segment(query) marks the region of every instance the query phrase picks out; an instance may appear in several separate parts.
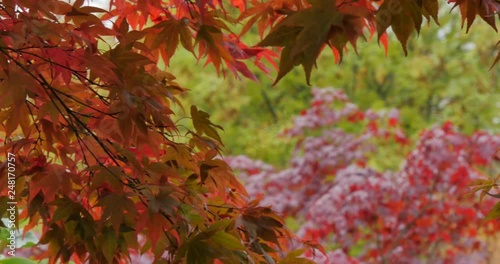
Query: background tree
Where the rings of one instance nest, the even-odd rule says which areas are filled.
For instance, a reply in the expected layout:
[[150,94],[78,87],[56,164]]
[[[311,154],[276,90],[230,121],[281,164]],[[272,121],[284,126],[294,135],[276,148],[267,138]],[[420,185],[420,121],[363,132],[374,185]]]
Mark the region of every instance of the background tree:
[[[500,147],[500,136],[478,131],[469,137],[457,132],[451,123],[422,132],[413,150],[408,147],[413,145],[399,126],[399,116],[397,110],[378,112],[372,110],[360,111],[357,106],[351,103],[343,91],[331,89],[313,89],[313,99],[310,107],[295,118],[294,126],[284,131],[284,135],[299,139],[287,168],[282,169],[242,156],[228,158],[229,164],[240,171],[251,196],[262,199],[262,204],[272,205],[274,209],[293,220],[298,228],[297,234],[305,239],[318,239],[331,249],[326,258],[320,255],[310,257],[320,263],[346,263],[350,255],[361,261],[369,263],[418,263],[422,261],[432,263],[484,263],[489,260],[494,260],[488,250],[485,237],[494,237],[499,230],[498,222],[483,222],[492,218],[494,214],[487,215],[492,203],[491,199],[479,204],[477,197],[464,199],[470,181],[483,179],[493,167],[493,163]],[[404,158],[400,167],[391,170],[380,169],[394,156]]]

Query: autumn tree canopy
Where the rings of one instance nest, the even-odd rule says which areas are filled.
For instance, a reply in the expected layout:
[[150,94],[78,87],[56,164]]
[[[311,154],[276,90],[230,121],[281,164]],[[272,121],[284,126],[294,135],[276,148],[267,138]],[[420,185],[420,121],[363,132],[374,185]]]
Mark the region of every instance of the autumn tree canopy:
[[[218,133],[221,127],[211,122],[208,113],[194,106],[184,107],[192,122],[192,128],[179,125],[180,116],[174,115],[174,107],[180,106],[179,95],[187,91],[168,71],[171,59],[179,47],[191,52],[196,60],[216,68],[222,76],[228,72],[256,80],[248,65],[252,63],[266,73],[273,66],[278,69],[276,83],[295,66],[302,65],[308,82],[317,57],[324,48],[332,49],[340,61],[349,43],[356,50],[356,40],[377,37],[384,46],[387,42],[386,32],[390,27],[404,47],[413,31],[419,32],[424,18],[438,22],[438,1],[391,0],[387,1],[332,1],[328,0],[300,1],[276,0],[263,2],[159,0],[111,1],[108,9],[101,9],[79,0],[71,4],[65,1],[7,0],[0,3],[0,95],[1,151],[5,157],[16,157],[2,163],[0,183],[2,192],[0,214],[6,216],[9,191],[15,192],[19,214],[16,221],[26,220],[23,235],[41,226],[40,245],[47,245],[44,252],[33,252],[40,259],[47,258],[52,262],[124,263],[141,254],[151,254],[156,263],[276,263],[309,263],[301,255],[303,251],[275,212],[249,199],[245,189],[219,154],[223,143]],[[500,9],[499,1],[451,1],[459,9],[469,31],[477,15],[496,30],[495,18]],[[263,38],[260,43],[242,43],[241,38],[255,26]],[[8,179],[10,162],[15,165],[15,187]],[[303,241],[304,247],[317,247],[313,242]],[[234,24],[243,24],[242,30],[234,32]]]

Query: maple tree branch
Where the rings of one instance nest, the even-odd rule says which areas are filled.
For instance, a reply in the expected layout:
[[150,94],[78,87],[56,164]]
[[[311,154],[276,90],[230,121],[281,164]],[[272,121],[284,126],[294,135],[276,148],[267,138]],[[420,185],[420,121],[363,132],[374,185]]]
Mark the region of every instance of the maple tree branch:
[[[117,118],[113,116],[118,114],[120,113],[107,113],[94,107],[83,102],[66,93],[59,90],[55,89],[55,91],[76,102],[93,110],[102,114],[115,118]],[[77,113],[83,115],[85,114]]]
[[[105,89],[109,88],[110,86],[102,84],[100,84],[94,81],[78,72],[74,72],[74,76],[75,75],[78,77],[80,77],[92,85],[96,86],[100,88]],[[86,86],[89,90],[97,96],[104,104],[109,105],[110,103],[107,98],[99,94],[96,90],[89,86]],[[69,56],[72,56],[70,53]],[[72,70],[70,67],[69,70]]]
[[[87,157],[83,149],[82,143],[84,144],[86,148],[90,151],[90,149],[85,143],[81,137],[77,129],[72,129],[75,134],[77,138],[78,145],[79,145],[83,155],[84,163],[88,166],[86,167],[90,167],[90,165],[87,159]],[[33,113],[30,108],[28,103],[32,104],[34,107],[38,108],[37,106],[27,100],[25,101],[32,118],[33,118],[33,123],[35,126],[38,132],[38,137],[37,142],[42,140],[41,137],[41,132],[33,116]],[[74,125],[70,124],[69,120],[67,120],[63,115],[63,117],[70,126],[74,128]],[[62,115],[62,113],[59,108],[60,107],[55,104],[54,105],[58,110]],[[95,158],[98,163],[97,157],[95,157]]]
[[[68,124],[70,129],[74,131],[72,132],[78,133],[79,131],[77,127],[77,125],[75,125],[74,121],[78,123],[79,119],[75,116],[74,115],[75,112],[68,107],[61,98],[57,96],[58,95],[54,92],[54,88],[42,77],[44,76],[39,75],[42,79],[41,85],[52,92],[54,96],[52,97],[48,92],[47,94],[54,105],[63,118],[65,119]],[[64,111],[61,110],[54,100],[54,97],[58,101],[66,112],[67,118],[64,114]],[[85,129],[86,127],[87,126],[82,127]]]
[[496,194],[492,194],[488,192],[486,192],[487,195],[495,198],[500,198],[500,193]]
[[[27,103],[38,110],[39,110],[39,107],[37,106],[33,103],[28,100],[26,100],[26,104]],[[70,128],[69,126],[60,121],[58,121],[59,125],[61,125],[61,126],[66,128]]]
[[[76,137],[77,137],[77,141],[79,145],[81,152],[82,150],[82,154],[84,161],[85,165],[88,167],[90,167],[90,165],[88,161],[87,156],[83,148],[82,141],[82,139],[78,133],[75,133]],[[90,180],[89,183],[90,185]]]
[[206,204],[206,206],[221,208],[228,209],[232,209],[239,210],[241,212],[245,211],[244,210],[244,209],[232,206],[221,205],[211,204]]
[[188,9],[190,15],[193,20],[195,18],[192,12],[192,10],[190,6],[192,5],[194,6],[195,4],[190,0],[186,0],[183,2],[185,2]]
[[90,164],[89,164],[87,159],[86,158],[85,152],[82,147],[82,143],[88,151],[96,161],[99,165],[99,166],[103,168],[107,171],[121,183],[122,185],[127,186],[134,190],[139,190],[135,188],[135,186],[129,184],[122,179],[112,171],[102,162],[99,159],[92,150],[85,142],[81,136],[78,131],[74,131],[77,138],[77,140],[81,148],[84,159],[87,166],[88,167],[90,167]]
[[204,208],[204,210],[212,215],[214,219],[219,220],[222,218],[213,212],[205,205]]
[[87,118],[91,118],[100,119],[99,117],[94,116],[90,114],[85,114],[78,112],[73,112],[76,114]]
[[[2,53],[11,60],[26,73],[30,76],[38,83],[44,87],[46,87],[45,86],[44,82],[38,79],[36,75],[35,75],[21,63],[10,55],[9,53],[0,47],[0,52]],[[67,125],[71,127],[71,129],[77,129],[73,127],[72,122],[70,122],[59,108],[57,104],[54,102],[52,96],[51,98],[49,94],[47,94],[52,102],[53,102],[55,107],[61,114],[63,118],[69,124]],[[51,85],[47,83],[47,85],[49,85],[50,86]]]
[[[87,73],[83,71],[81,72],[75,70],[72,68],[62,64],[55,62],[40,55],[32,52],[24,51],[24,49],[16,49],[8,47],[0,47],[0,49],[6,49],[12,51],[12,52],[21,53],[27,54],[38,58],[52,65],[56,65],[57,66],[65,69],[71,72],[75,77],[84,79],[86,81],[92,85],[94,85],[101,88],[108,88],[108,86],[97,83],[91,80],[87,77],[82,74],[82,72]],[[107,98],[101,95],[95,90],[91,87],[87,85],[86,86],[87,90],[88,89],[98,97],[104,104],[109,105],[110,103]],[[57,46],[53,47],[48,47],[51,48],[57,48]],[[51,69],[52,71],[52,66]]]
[[[96,135],[87,127],[85,123],[75,116],[75,112],[69,108],[54,90],[56,90],[41,74],[35,75],[19,62],[4,50],[0,48],[0,52],[7,56],[9,58],[24,71],[47,90],[52,91],[53,97],[46,91],[50,99],[58,111],[68,124],[70,128],[77,136],[82,142],[100,165],[103,167],[115,177],[123,184],[135,190],[141,192],[130,181],[126,183],[117,175],[116,175],[104,165],[87,145],[79,135],[79,132],[77,128],[74,124],[69,118],[69,116],[73,120],[85,130],[89,133],[89,134],[100,146],[105,152],[108,156],[115,164],[116,166],[120,167],[120,165],[111,151],[104,144],[97,135]],[[54,96],[67,113],[68,117],[65,116],[63,111],[62,111],[54,100]]]
[[244,232],[246,236],[249,240],[250,244],[256,251],[258,253],[262,254],[262,255],[268,263],[269,264],[275,264],[275,262],[267,253],[262,247],[258,241],[258,238],[252,238],[250,234],[246,229],[238,228],[240,231]]
[[[74,130],[80,144],[80,142],[87,148],[98,164],[106,170],[112,175],[121,183],[125,186],[127,186],[139,194],[139,198],[141,202],[144,206],[148,208],[148,203],[140,196],[145,196],[142,192],[142,188],[136,185],[134,179],[126,175],[127,182],[125,182],[117,175],[112,172],[108,167],[103,164],[79,135],[78,131]],[[117,161],[114,156],[109,149],[104,144],[99,138],[99,137],[92,132],[82,121],[75,116],[73,111],[67,107],[59,96],[54,92],[54,88],[50,86],[44,78],[40,76],[44,82],[46,86],[49,85],[48,87],[63,106],[68,113],[88,132],[101,147],[117,166],[120,167],[119,163]],[[173,225],[174,223],[166,213],[161,211],[161,214]],[[140,181],[136,184],[140,185]],[[87,166],[89,165],[87,160]]]
[[[175,226],[175,224],[173,220],[171,219],[170,215],[169,215],[165,212],[161,210],[159,210],[159,213],[173,226]],[[142,204],[147,208],[149,208],[147,201],[149,202],[149,200],[144,201],[144,200],[140,195],[139,198]],[[163,231],[165,234],[171,245],[174,245],[174,243],[168,235],[168,234],[164,229]],[[178,235],[180,235],[180,232],[176,229],[173,230],[177,231]],[[141,192],[140,193],[141,195],[145,195]]]
[[175,244],[174,243],[168,234],[168,232],[162,228],[162,230],[165,236],[169,241],[171,246],[176,245],[176,249],[177,248],[179,247]]
[[[99,94],[96,90],[91,87],[87,85],[86,88],[88,89],[94,94],[106,105],[110,105],[110,103],[107,98]],[[108,86],[102,85],[95,82],[89,79],[78,73],[75,73],[75,76],[76,75],[83,78],[88,82],[93,85],[97,86],[104,89],[104,88],[108,88]]]
[[52,91],[53,94],[61,104],[68,114],[73,117],[73,118],[82,128],[88,132],[90,136],[94,139],[111,159],[116,166],[120,167],[120,165],[116,159],[115,155],[110,151],[108,147],[104,144],[98,136],[94,134],[94,132],[89,128],[88,128],[86,124],[77,117],[75,116],[75,112],[68,107],[64,102],[57,94],[54,88],[48,84],[46,80],[45,80],[42,75],[41,77],[46,85],[48,85],[47,88]]
[[29,101],[27,100],[25,100],[25,103],[28,110],[33,121],[34,126],[38,133],[38,137],[36,141],[37,142],[41,142],[44,140],[41,137],[41,131],[34,117],[34,115],[30,107]]
[[94,158],[100,165],[100,162],[96,156],[94,154],[83,140],[78,130],[73,123],[68,120],[63,114],[62,111],[57,104],[53,101],[52,96],[51,98],[49,94],[50,101],[51,100],[56,108],[63,118],[64,119],[65,119],[69,126],[68,128],[74,132],[76,137],[77,137],[77,141],[81,149],[84,160],[84,163],[88,166],[86,167],[90,167],[90,165],[88,161],[84,150],[83,149],[82,144],[85,146],[94,157]]

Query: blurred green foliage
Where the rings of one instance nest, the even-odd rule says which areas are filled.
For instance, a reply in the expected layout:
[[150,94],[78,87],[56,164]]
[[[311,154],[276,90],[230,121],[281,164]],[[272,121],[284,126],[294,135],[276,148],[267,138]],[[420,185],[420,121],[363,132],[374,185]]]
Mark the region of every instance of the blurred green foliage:
[[36,263],[30,260],[25,258],[13,257],[12,258],[2,259],[0,259],[0,264],[33,264]]
[[[434,24],[424,25],[420,35],[412,37],[408,43],[409,55],[405,58],[401,46],[391,35],[387,57],[383,48],[377,44],[376,37],[367,43],[357,43],[358,56],[351,47],[340,65],[335,65],[333,54],[325,49],[318,61],[318,69],[313,71],[311,84],[318,87],[334,87],[344,89],[353,101],[364,110],[370,108],[375,110],[393,108],[400,109],[403,126],[414,138],[421,130],[439,122],[451,121],[467,134],[480,128],[500,133],[500,95],[499,90],[500,66],[489,70],[494,58],[497,33],[482,21],[477,21],[467,35],[461,27],[461,20],[456,12],[441,15],[440,27]],[[192,90],[184,97],[186,106],[193,104],[212,115],[212,121],[223,126],[225,131],[221,135],[226,146],[225,153],[232,155],[243,154],[280,166],[286,165],[294,143],[286,139],[277,137],[278,133],[291,124],[294,116],[307,107],[310,99],[310,88],[306,84],[303,72],[297,67],[275,87],[270,87],[277,72],[272,71],[269,77],[253,67],[260,82],[256,83],[249,80],[237,80],[228,72],[225,79],[219,77],[211,66],[203,67],[203,58],[196,66],[190,53],[179,51],[180,55],[173,58],[170,71],[178,77],[179,83]],[[258,43],[259,37],[256,32],[249,32],[246,37],[247,43]]]

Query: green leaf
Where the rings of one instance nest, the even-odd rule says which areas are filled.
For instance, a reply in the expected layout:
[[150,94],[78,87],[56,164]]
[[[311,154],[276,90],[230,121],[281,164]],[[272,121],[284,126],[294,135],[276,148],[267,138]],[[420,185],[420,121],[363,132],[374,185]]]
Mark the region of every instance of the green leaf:
[[297,249],[290,252],[288,254],[286,257],[287,258],[296,258],[303,254],[306,250],[305,248],[299,248],[301,249]]
[[0,259],[0,264],[34,264],[36,263],[30,260],[25,258],[15,257],[11,257],[4,259]]
[[485,221],[492,220],[500,218],[500,202],[497,202],[495,205],[486,216],[484,220]]
[[53,204],[58,206],[51,220],[51,223],[53,223],[60,220],[66,220],[72,215],[75,213],[76,209],[74,206],[73,202],[68,199],[64,199],[64,200],[60,199],[53,203]]
[[191,113],[192,121],[196,131],[200,135],[204,133],[208,136],[216,140],[220,143],[222,144],[222,140],[217,132],[214,128],[214,127],[222,130],[224,129],[220,126],[213,124],[209,119],[210,115],[204,111],[198,110],[196,106],[192,105],[191,108]]
[[298,34],[302,31],[303,27],[295,26],[280,26],[282,25],[278,26],[261,41],[258,45],[261,46],[286,46],[293,43]]
[[344,15],[338,11],[335,5],[335,1],[327,0],[311,0],[311,7],[295,12],[287,17],[274,28],[258,45],[261,46],[279,46],[284,47],[281,55],[278,75],[273,85],[274,85],[297,65],[302,65],[306,76],[306,81],[310,86],[310,80],[312,68],[316,65],[316,60],[321,51],[322,47],[328,43],[331,37],[332,27],[343,27],[343,23]]
[[206,229],[202,232],[215,233],[212,231],[217,231],[225,229],[233,222],[233,219],[223,219],[216,222],[211,225]]
[[213,257],[210,251],[210,246],[205,242],[198,239],[191,239],[189,242],[187,251],[186,264],[205,264],[210,263],[210,261]]
[[223,231],[220,231],[216,233],[216,234],[212,236],[211,241],[218,246],[228,250],[243,250],[246,248],[242,244],[240,240],[234,236],[227,233]]
[[409,37],[415,30],[419,33],[422,22],[422,9],[415,0],[387,0],[381,5],[377,13],[376,20],[378,35],[379,39],[385,33],[387,28],[391,26],[396,36],[402,45],[405,55],[407,55],[407,42]]
[[102,251],[108,263],[113,263],[113,261],[116,249],[118,245],[118,243],[117,238],[112,229],[107,229],[104,234],[103,237],[102,247]]

